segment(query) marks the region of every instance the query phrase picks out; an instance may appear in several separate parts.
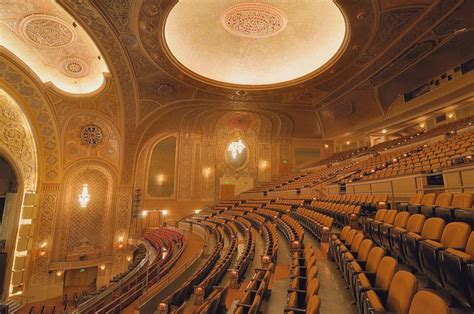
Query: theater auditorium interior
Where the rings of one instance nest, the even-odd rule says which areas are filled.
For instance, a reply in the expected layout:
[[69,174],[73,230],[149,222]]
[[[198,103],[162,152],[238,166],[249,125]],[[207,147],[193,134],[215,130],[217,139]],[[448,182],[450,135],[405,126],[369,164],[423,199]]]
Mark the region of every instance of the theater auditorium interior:
[[474,0],[0,0],[0,314],[122,313],[131,314],[205,313],[378,314],[474,314]]

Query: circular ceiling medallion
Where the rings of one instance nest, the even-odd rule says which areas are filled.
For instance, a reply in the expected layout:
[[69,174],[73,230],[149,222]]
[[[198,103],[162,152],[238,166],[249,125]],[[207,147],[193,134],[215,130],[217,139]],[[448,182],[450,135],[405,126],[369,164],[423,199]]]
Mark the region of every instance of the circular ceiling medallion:
[[61,72],[70,77],[77,77],[77,78],[86,76],[89,72],[89,68],[86,62],[78,58],[67,58],[62,61],[60,67]]
[[30,42],[37,46],[45,48],[58,48],[66,46],[75,40],[75,32],[72,26],[68,24],[64,21],[54,16],[40,14],[36,14],[27,17],[22,20],[20,24],[20,30],[22,35]]
[[226,30],[236,35],[251,38],[266,38],[277,34],[285,29],[287,24],[287,18],[283,11],[273,6],[259,3],[242,3],[229,7],[224,13],[221,18],[221,23]]
[[99,126],[92,124],[83,128],[80,135],[83,143],[90,146],[94,146],[98,145],[102,142],[103,138],[103,134],[102,130]]

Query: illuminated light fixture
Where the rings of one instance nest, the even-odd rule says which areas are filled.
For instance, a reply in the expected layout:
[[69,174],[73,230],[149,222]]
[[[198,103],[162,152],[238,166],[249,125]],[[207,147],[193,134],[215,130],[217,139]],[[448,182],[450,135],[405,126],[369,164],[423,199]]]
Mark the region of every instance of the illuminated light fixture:
[[388,133],[387,132],[387,129],[383,129],[382,132],[384,134]]
[[129,263],[132,259],[132,256],[128,255],[126,258]]
[[238,139],[240,140],[230,143],[227,150],[230,152],[233,159],[236,159],[238,155],[239,155],[243,152],[246,147],[244,143],[243,143],[241,139]]
[[420,126],[422,128],[426,127],[425,126],[425,123],[421,123]]
[[324,144],[324,146],[326,149],[329,148],[329,144]]
[[98,267],[103,271],[104,269],[105,271],[106,266],[103,264]]
[[62,270],[58,270],[57,269],[56,274],[58,277],[62,276],[63,272]]
[[148,211],[147,210],[143,210],[142,213],[142,217],[146,217],[148,215]]
[[163,216],[167,216],[168,214],[168,210],[162,210],[162,212]]
[[40,250],[39,254],[42,258],[43,257],[46,255],[46,251],[44,250]]
[[81,208],[86,208],[90,200],[90,195],[89,193],[88,184],[83,184],[82,191],[80,195],[79,196],[79,203]]
[[450,113],[446,116],[450,119],[452,119],[454,116],[454,114],[452,113]]
[[161,185],[164,183],[165,179],[165,175],[163,174],[158,174],[156,179],[157,179],[158,184]]
[[195,215],[196,214],[198,214],[202,211],[199,209],[198,209],[194,210]]
[[347,145],[351,145],[349,144],[352,142],[348,141],[346,143]]
[[203,174],[205,178],[209,178],[210,175],[212,170],[211,169],[210,167],[206,167],[204,170]]

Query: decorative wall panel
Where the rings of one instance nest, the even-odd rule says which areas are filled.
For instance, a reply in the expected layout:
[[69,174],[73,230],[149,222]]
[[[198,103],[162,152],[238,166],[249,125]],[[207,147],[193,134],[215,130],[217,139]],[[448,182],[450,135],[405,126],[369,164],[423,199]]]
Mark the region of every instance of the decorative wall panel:
[[177,140],[175,136],[171,136],[158,142],[153,149],[151,156],[148,173],[147,190],[147,194],[152,197],[173,197],[175,189],[176,158]]

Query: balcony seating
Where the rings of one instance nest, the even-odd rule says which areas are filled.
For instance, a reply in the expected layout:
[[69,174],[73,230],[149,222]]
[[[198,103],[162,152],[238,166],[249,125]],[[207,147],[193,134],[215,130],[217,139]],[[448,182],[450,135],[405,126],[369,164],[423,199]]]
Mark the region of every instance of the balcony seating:
[[397,257],[402,260],[406,260],[406,255],[404,250],[402,236],[407,233],[412,233],[417,234],[421,233],[426,217],[420,214],[410,215],[410,216],[407,222],[406,228],[400,227],[395,227],[391,228],[389,232],[390,242],[390,248],[392,253]]
[[393,251],[392,246],[390,239],[390,233],[392,228],[400,228],[402,229],[406,227],[410,216],[409,212],[398,212],[395,217],[393,223],[387,222],[382,223],[384,224],[379,225],[379,234],[378,236],[379,240],[379,244],[384,248],[390,251]]
[[409,203],[401,203],[397,205],[397,210],[402,211],[408,211],[408,206],[411,204],[421,204],[422,198],[423,198],[423,194],[415,194],[411,196],[408,202]]
[[379,266],[380,262],[384,256],[384,252],[382,248],[378,247],[373,247],[370,251],[365,262],[362,258],[349,262],[346,267],[347,274],[346,279],[354,297],[356,299],[355,292],[355,286],[356,276],[362,273],[371,274],[375,274]]
[[449,206],[439,206],[434,209],[434,216],[442,218],[448,223],[459,219],[455,219],[455,213],[465,208],[466,209],[472,207],[473,201],[473,197],[471,193],[454,193],[452,204]]
[[410,203],[407,207],[407,211],[411,213],[409,214],[413,214],[420,213],[421,207],[424,206],[429,206],[434,205],[436,197],[436,194],[432,193],[424,194],[419,204],[417,203]]

